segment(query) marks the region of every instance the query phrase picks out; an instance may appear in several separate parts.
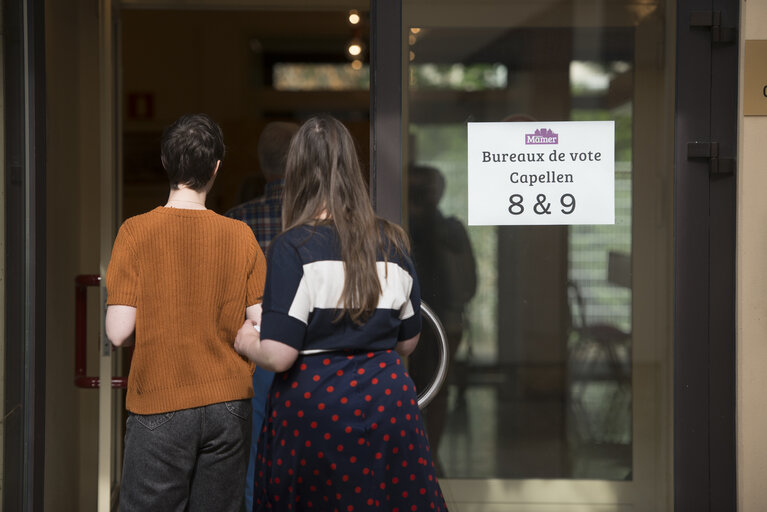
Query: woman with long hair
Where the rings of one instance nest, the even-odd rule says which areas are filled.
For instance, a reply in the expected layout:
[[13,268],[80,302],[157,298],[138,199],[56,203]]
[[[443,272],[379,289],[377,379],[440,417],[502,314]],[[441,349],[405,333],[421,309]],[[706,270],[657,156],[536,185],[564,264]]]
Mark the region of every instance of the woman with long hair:
[[342,123],[330,116],[317,116],[306,121],[293,138],[287,160],[283,209],[283,233],[271,242],[267,257],[267,276],[260,324],[247,320],[238,333],[234,347],[257,364],[276,373],[259,442],[253,510],[328,511],[447,511],[438,485],[414,385],[400,357],[410,354],[415,349],[421,330],[419,285],[410,256],[407,235],[397,226],[375,215],[363,179],[353,139]]

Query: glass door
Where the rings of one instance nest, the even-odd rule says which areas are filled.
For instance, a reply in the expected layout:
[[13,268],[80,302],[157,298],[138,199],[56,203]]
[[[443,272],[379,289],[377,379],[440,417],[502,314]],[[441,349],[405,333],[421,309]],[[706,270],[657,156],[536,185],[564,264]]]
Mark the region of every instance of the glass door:
[[[446,386],[424,413],[443,488],[452,511],[670,510],[673,479],[672,457],[673,151],[674,86],[673,35],[674,6],[664,2],[528,1],[435,2],[424,0],[402,0],[403,134],[403,222],[410,231],[424,298],[440,317],[450,339],[451,363]],[[545,129],[547,122],[604,121],[615,122],[614,223],[606,225],[468,225],[467,130],[468,122],[522,122]],[[432,355],[423,348],[410,363],[411,375],[424,383],[433,372]]]

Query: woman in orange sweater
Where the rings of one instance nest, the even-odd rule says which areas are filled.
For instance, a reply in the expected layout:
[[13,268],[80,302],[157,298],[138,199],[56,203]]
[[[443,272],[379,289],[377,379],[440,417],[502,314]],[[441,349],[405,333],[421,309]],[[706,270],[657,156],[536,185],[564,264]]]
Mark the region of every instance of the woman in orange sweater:
[[164,132],[161,149],[162,163],[168,174],[171,190],[166,204],[125,221],[116,238],[106,278],[107,295],[106,332],[114,346],[135,345],[128,382],[126,407],[130,413],[126,426],[124,463],[120,495],[120,511],[214,511],[239,512],[242,502],[251,424],[252,365],[236,353],[232,343],[244,317],[258,321],[265,276],[265,259],[249,226],[206,209],[205,201],[225,153],[221,129],[205,114],[182,116]]

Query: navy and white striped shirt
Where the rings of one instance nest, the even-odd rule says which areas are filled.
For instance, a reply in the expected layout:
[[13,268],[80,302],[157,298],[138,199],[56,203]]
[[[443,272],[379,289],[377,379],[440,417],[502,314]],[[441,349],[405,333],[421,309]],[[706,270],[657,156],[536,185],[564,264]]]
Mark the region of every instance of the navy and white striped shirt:
[[411,338],[420,332],[421,326],[419,285],[412,262],[393,251],[387,255],[388,264],[380,254],[377,263],[382,290],[376,311],[364,325],[357,325],[346,316],[337,322],[339,301],[344,286],[344,269],[337,232],[333,226],[301,226],[285,232],[272,241],[267,257],[267,273],[264,293],[261,338],[277,340],[299,350],[382,350],[394,348],[397,342]]

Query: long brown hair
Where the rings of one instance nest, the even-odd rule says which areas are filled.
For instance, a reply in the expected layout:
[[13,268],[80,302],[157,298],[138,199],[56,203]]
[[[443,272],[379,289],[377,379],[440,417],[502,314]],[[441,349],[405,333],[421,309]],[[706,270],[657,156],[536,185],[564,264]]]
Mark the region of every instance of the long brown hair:
[[304,123],[293,138],[287,158],[282,215],[284,230],[301,225],[317,225],[324,211],[327,215],[326,222],[335,225],[340,241],[341,254],[345,269],[345,282],[339,304],[343,304],[341,316],[346,312],[354,322],[359,324],[365,322],[375,310],[382,290],[376,267],[376,258],[379,251],[386,256],[391,246],[400,253],[410,251],[407,236],[400,227],[375,215],[362,174],[353,138],[344,125],[331,115],[314,116]]

